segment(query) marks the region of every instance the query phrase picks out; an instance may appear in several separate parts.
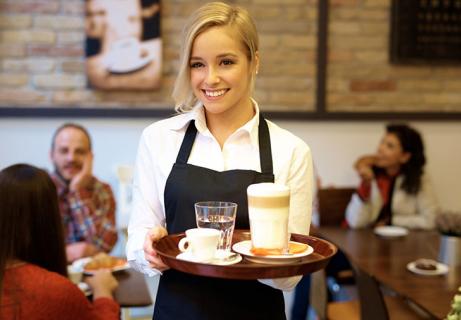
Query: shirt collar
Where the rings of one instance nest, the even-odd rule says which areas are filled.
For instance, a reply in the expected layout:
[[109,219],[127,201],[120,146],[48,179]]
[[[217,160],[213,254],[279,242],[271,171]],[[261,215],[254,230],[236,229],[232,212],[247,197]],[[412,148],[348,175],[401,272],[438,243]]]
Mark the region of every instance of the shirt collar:
[[[177,117],[176,121],[171,124],[171,129],[177,131],[183,129],[191,120],[195,120],[195,124],[197,128],[198,132],[202,133],[202,134],[208,130],[205,117],[204,108],[203,104],[199,101],[192,109],[191,111],[182,114],[182,117]],[[260,115],[259,107],[258,103],[253,99],[251,99],[253,105],[255,110],[255,116],[235,132],[245,132],[249,135],[252,145],[258,142],[257,137],[258,139],[259,113]]]

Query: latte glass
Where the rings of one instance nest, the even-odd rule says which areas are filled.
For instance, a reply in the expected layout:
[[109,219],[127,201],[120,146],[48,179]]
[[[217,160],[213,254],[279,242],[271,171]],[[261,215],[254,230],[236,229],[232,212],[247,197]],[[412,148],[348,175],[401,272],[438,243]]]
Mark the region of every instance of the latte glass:
[[290,191],[287,186],[273,183],[260,183],[251,185],[247,188],[248,202],[248,208],[252,246],[253,249],[268,249],[278,251],[285,254],[288,250],[288,242],[290,236],[288,232],[289,205],[290,199]]

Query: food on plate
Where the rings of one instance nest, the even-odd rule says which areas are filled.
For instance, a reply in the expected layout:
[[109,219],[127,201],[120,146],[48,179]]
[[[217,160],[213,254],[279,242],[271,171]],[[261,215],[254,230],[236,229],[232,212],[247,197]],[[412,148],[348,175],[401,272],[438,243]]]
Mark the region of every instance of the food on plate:
[[[282,255],[283,253],[282,249],[275,249],[255,248],[251,248],[250,251],[253,255],[259,256],[276,255]],[[306,244],[295,242],[291,242],[290,241],[289,246],[288,254],[295,254],[304,252],[308,247],[308,245]]]
[[430,259],[419,259],[415,261],[415,268],[422,270],[432,271],[437,270],[437,261]]
[[112,269],[118,267],[123,266],[126,264],[126,260],[124,259],[113,257],[105,253],[99,253],[92,257],[92,258],[86,265],[85,263],[84,270],[87,271],[92,271],[100,269]]

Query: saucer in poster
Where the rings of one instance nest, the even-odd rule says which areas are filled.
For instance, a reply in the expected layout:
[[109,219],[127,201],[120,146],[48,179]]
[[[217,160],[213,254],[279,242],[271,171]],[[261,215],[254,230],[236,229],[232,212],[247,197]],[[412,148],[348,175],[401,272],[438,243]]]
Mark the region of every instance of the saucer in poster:
[[[232,249],[245,257],[249,261],[264,264],[287,264],[299,261],[303,257],[309,255],[314,252],[313,248],[307,244],[307,248],[303,251],[298,253],[289,254],[271,255],[260,256],[262,255],[256,255],[251,252],[252,245],[250,240],[246,240],[234,244]],[[290,241],[290,245],[294,245],[301,244],[294,241]]]

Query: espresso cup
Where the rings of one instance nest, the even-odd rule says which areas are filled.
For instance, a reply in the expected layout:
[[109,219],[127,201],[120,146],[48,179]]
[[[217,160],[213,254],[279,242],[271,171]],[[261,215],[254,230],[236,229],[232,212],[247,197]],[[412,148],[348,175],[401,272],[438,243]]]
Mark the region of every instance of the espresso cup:
[[289,211],[290,195],[290,191],[288,187],[284,185],[272,183],[261,183],[251,185],[247,188],[248,202],[248,209],[250,225],[251,240],[253,249],[268,249],[278,251],[283,254],[288,251],[288,243],[289,239],[288,226]]
[[217,248],[220,236],[220,231],[215,229],[207,228],[195,228],[186,230],[186,237],[182,238],[178,243],[178,247],[181,252],[186,252],[190,253],[193,259],[199,261],[205,262],[213,259],[216,253]]

